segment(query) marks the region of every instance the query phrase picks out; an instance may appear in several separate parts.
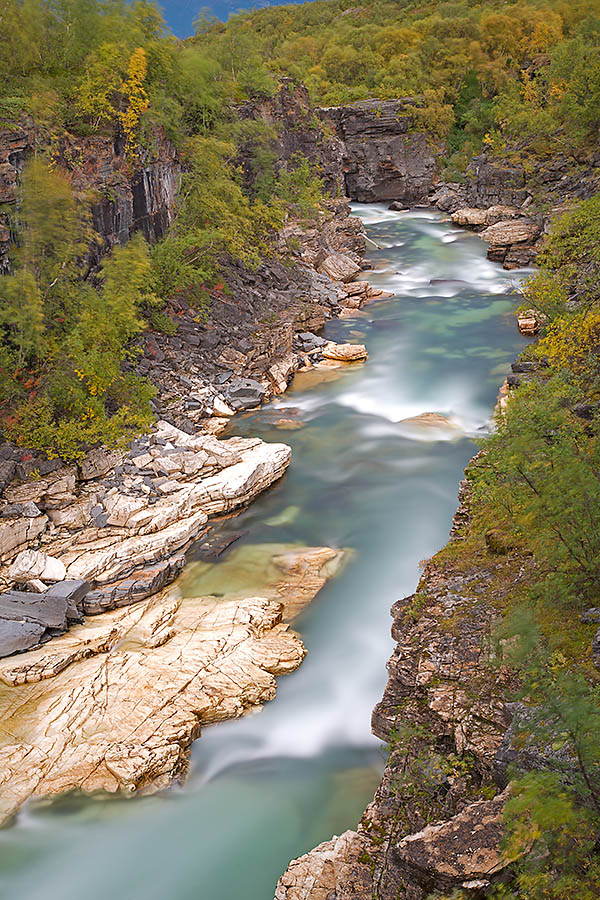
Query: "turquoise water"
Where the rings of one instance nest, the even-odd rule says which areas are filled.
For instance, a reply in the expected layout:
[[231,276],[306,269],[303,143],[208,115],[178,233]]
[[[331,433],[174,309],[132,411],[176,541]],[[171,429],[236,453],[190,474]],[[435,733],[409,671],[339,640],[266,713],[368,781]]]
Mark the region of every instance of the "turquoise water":
[[[128,799],[67,798],[25,809],[14,826],[0,833],[0,898],[17,900],[272,900],[276,880],[291,859],[334,834],[355,826],[378,781],[383,763],[383,747],[370,733],[370,713],[383,691],[391,646],[389,610],[395,599],[415,590],[420,562],[445,543],[455,506],[458,481],[474,447],[472,438],[486,431],[499,387],[523,341],[516,329],[514,288],[524,273],[506,273],[485,258],[485,245],[476,237],[455,229],[434,212],[390,213],[380,206],[355,206],[380,249],[370,246],[371,282],[395,293],[395,298],[370,304],[358,317],[334,321],[325,326],[325,337],[367,343],[369,362],[341,370],[321,385],[299,382],[273,404],[235,421],[230,431],[290,443],[294,452],[288,475],[239,516],[222,524],[221,531],[244,534],[221,559],[234,564],[237,547],[284,541],[352,549],[347,565],[295,623],[310,653],[299,671],[279,680],[278,697],[257,715],[211,727],[194,746],[188,783],[153,797]],[[401,421],[430,411],[446,415],[452,426],[434,429]],[[188,593],[202,592],[191,565],[183,582]],[[298,420],[304,427],[284,432],[275,425],[281,418]]]

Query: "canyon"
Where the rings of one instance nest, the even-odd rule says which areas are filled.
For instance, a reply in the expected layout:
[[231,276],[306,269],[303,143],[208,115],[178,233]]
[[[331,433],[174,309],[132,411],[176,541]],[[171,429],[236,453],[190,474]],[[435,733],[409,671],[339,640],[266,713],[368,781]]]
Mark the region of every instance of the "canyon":
[[[209,544],[214,518],[227,516],[279,480],[290,463],[290,446],[247,437],[217,438],[237,416],[285,393],[296,372],[313,372],[329,358],[352,365],[370,349],[317,336],[325,323],[361,315],[366,303],[385,297],[385,290],[367,281],[362,268],[367,241],[361,221],[350,214],[348,200],[393,203],[394,209],[434,208],[488,242],[488,259],[510,271],[533,263],[552,212],[597,189],[597,165],[585,165],[585,180],[560,159],[545,173],[532,175],[485,154],[471,161],[464,184],[441,184],[438,174],[442,149],[413,127],[410,100],[368,101],[314,112],[303,89],[286,82],[274,99],[250,105],[242,112],[279,126],[277,152],[282,165],[300,150],[321,166],[331,197],[317,221],[288,223],[278,236],[280,252],[289,254],[289,266],[274,256],[254,272],[229,260],[226,278],[236,302],[223,297],[202,324],[180,300],[168,309],[180,322],[175,335],[144,334],[136,370],[158,385],[156,430],[119,456],[93,449],[80,464],[69,466],[4,444],[0,472],[4,487],[0,525],[0,576],[5,594],[47,598],[61,584],[86,585],[81,596],[62,607],[63,622],[48,624],[40,647],[40,630],[26,628],[31,643],[0,664],[4,713],[2,815],[10,817],[27,798],[69,790],[151,792],[186,774],[190,746],[204,725],[240,715],[274,697],[275,676],[294,670],[302,660],[306,649],[288,624],[339,568],[345,551],[332,547],[274,547],[269,557],[279,574],[258,596],[179,598],[166,587],[182,572],[184,555],[192,542]],[[373,713],[373,732],[391,746],[382,781],[357,830],[344,833],[294,861],[277,885],[276,900],[325,900],[330,897],[422,900],[433,891],[460,888],[480,897],[510,864],[500,854],[502,806],[507,790],[497,763],[509,724],[507,703],[512,687],[510,671],[490,668],[490,633],[497,615],[490,586],[507,561],[490,551],[484,563],[464,566],[458,558],[428,562],[415,593],[392,606],[394,647],[384,697]],[[160,137],[153,157],[130,179],[122,165],[123,148],[96,140],[66,141],[58,150],[78,189],[97,192],[91,213],[99,241],[89,263],[139,229],[151,240],[163,234],[173,215],[180,165],[172,146]],[[10,204],[24,157],[40,137],[31,123],[0,139],[0,199]],[[464,483],[452,544],[457,547],[468,532],[468,483]],[[408,747],[397,735],[404,727],[416,735]],[[415,784],[401,787],[404,772],[415,769]],[[16,622],[43,627],[20,610]],[[80,729],[93,731],[94,740],[81,745]],[[9,243],[11,230],[4,224],[0,240]],[[515,583],[526,573],[509,572]]]

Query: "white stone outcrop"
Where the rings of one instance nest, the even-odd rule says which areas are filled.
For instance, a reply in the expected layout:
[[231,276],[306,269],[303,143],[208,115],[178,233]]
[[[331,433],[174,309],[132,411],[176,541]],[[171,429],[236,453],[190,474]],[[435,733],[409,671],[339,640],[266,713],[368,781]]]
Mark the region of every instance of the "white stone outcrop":
[[328,548],[273,547],[268,567],[274,571],[274,583],[262,596],[181,598],[167,591],[134,605],[95,616],[41,648],[0,661],[0,821],[4,821],[29,798],[56,794],[76,787],[86,791],[153,791],[186,774],[188,749],[204,725],[242,715],[245,711],[274,697],[276,689],[275,677],[297,669],[306,652],[300,638],[283,622],[310,601],[339,563],[342,553]]

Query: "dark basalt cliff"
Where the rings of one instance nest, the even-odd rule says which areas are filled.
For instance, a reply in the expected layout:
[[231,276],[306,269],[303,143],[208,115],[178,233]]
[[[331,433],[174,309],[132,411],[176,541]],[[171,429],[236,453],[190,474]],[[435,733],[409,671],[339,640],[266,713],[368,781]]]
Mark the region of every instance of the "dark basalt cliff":
[[389,101],[367,100],[345,106],[320,109],[321,118],[332,127],[341,143],[346,192],[349,198],[361,202],[394,201],[406,207],[426,203],[435,182],[440,148],[435,145],[430,136],[415,129],[414,112],[417,103],[410,98]]
[[[66,134],[52,149],[52,158],[68,175],[75,191],[86,195],[89,202],[92,225],[100,239],[90,252],[92,264],[113,246],[126,243],[134,232],[141,231],[151,243],[164,235],[173,218],[181,169],[174,146],[159,131],[154,134],[152,149],[134,165],[126,157],[121,136],[112,139],[101,136],[81,138]],[[10,131],[0,132],[0,204],[15,214],[18,180],[26,159],[35,149],[49,147],[49,138],[29,120],[24,120],[20,126]],[[12,238],[11,215],[6,211],[0,214],[0,273],[8,270],[7,248]]]

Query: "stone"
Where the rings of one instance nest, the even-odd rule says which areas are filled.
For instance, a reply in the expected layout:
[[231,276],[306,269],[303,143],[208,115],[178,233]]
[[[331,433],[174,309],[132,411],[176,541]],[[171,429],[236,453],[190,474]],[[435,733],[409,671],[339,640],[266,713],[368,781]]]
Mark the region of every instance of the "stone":
[[217,417],[230,417],[235,414],[233,409],[229,405],[225,403],[223,399],[217,395],[213,401],[213,415]]
[[440,429],[447,432],[460,432],[461,430],[459,426],[445,415],[433,412],[426,412],[415,416],[410,417],[400,420],[399,424],[413,426],[428,429]]
[[588,609],[581,613],[580,620],[583,624],[600,624],[600,607],[594,607]]
[[4,821],[30,798],[49,796],[77,787],[84,791],[151,792],[185,776],[190,745],[204,726],[238,716],[274,697],[276,689],[275,677],[297,669],[306,652],[298,636],[283,622],[283,603],[271,598],[248,596],[192,597],[183,599],[165,594],[95,617],[39,649],[3,661],[0,665],[0,820]]
[[31,580],[38,579],[45,581],[60,581],[65,578],[66,572],[64,564],[58,559],[36,550],[25,550],[18,554],[8,570],[8,576],[11,581],[24,584]]
[[48,510],[48,515],[53,524],[58,527],[64,527],[73,530],[77,530],[85,526],[90,522],[91,516],[91,510],[94,503],[93,499],[83,498],[77,502],[61,508]]
[[462,208],[451,214],[451,219],[454,224],[465,227],[474,227],[483,226],[487,224],[486,210],[474,208]]
[[67,605],[66,613],[68,622],[82,622],[82,616],[83,602],[90,589],[90,584],[84,580],[64,580],[53,585],[45,591],[46,597],[52,597],[64,599]]
[[80,475],[83,480],[87,480],[101,477],[105,475],[121,462],[122,456],[115,452],[110,451],[102,447],[91,449],[80,463]]
[[485,535],[485,542],[488,549],[491,553],[498,555],[507,555],[514,547],[514,543],[507,534],[498,528],[492,528],[487,531]]
[[276,885],[275,900],[336,900],[361,900],[372,896],[372,885],[369,867],[363,860],[366,848],[360,835],[353,831],[346,831],[341,835],[319,845],[302,857],[292,860]]
[[20,620],[9,620],[0,617],[0,657],[6,657],[29,649],[37,645],[46,631],[45,626],[32,622]]
[[267,391],[264,385],[254,379],[242,378],[238,378],[228,384],[227,389],[227,397],[231,406],[235,409],[243,409],[252,408],[259,405],[264,401]]
[[283,393],[287,388],[292,375],[297,370],[299,359],[296,353],[291,353],[273,363],[269,368],[266,373],[275,394]]
[[517,318],[519,332],[524,335],[532,336],[538,333],[540,325],[544,323],[545,317],[537,311],[533,309],[529,309],[519,314]]
[[21,619],[41,625],[45,628],[66,630],[67,604],[66,598],[61,596],[51,596],[46,593],[42,595],[30,592],[12,591],[6,591],[0,595],[0,618],[16,620]]
[[320,265],[318,271],[327,275],[334,281],[348,282],[352,280],[356,274],[360,271],[360,265],[347,255],[338,253],[326,257]]
[[506,792],[490,800],[475,801],[449,820],[441,824],[428,826],[418,833],[407,836],[395,844],[392,851],[395,864],[410,882],[415,882],[427,893],[451,891],[467,887],[470,882],[477,881],[482,882],[482,887],[489,887],[492,881],[511,864],[502,851],[502,842],[504,831],[503,811],[507,796]]
[[129,576],[96,589],[86,594],[82,604],[83,612],[87,615],[94,615],[138,602],[157,593],[177,578],[182,572],[185,562],[185,555],[178,555],[150,566],[134,571]]
[[541,227],[536,223],[530,220],[519,220],[517,221],[504,221],[498,222],[486,228],[480,235],[482,239],[490,243],[490,249],[497,247],[506,247],[516,243],[532,243],[538,238],[541,232]]
[[347,343],[341,344],[337,344],[333,342],[328,342],[322,351],[323,358],[344,362],[351,362],[364,360],[369,356],[365,346],[360,344],[353,344]]

